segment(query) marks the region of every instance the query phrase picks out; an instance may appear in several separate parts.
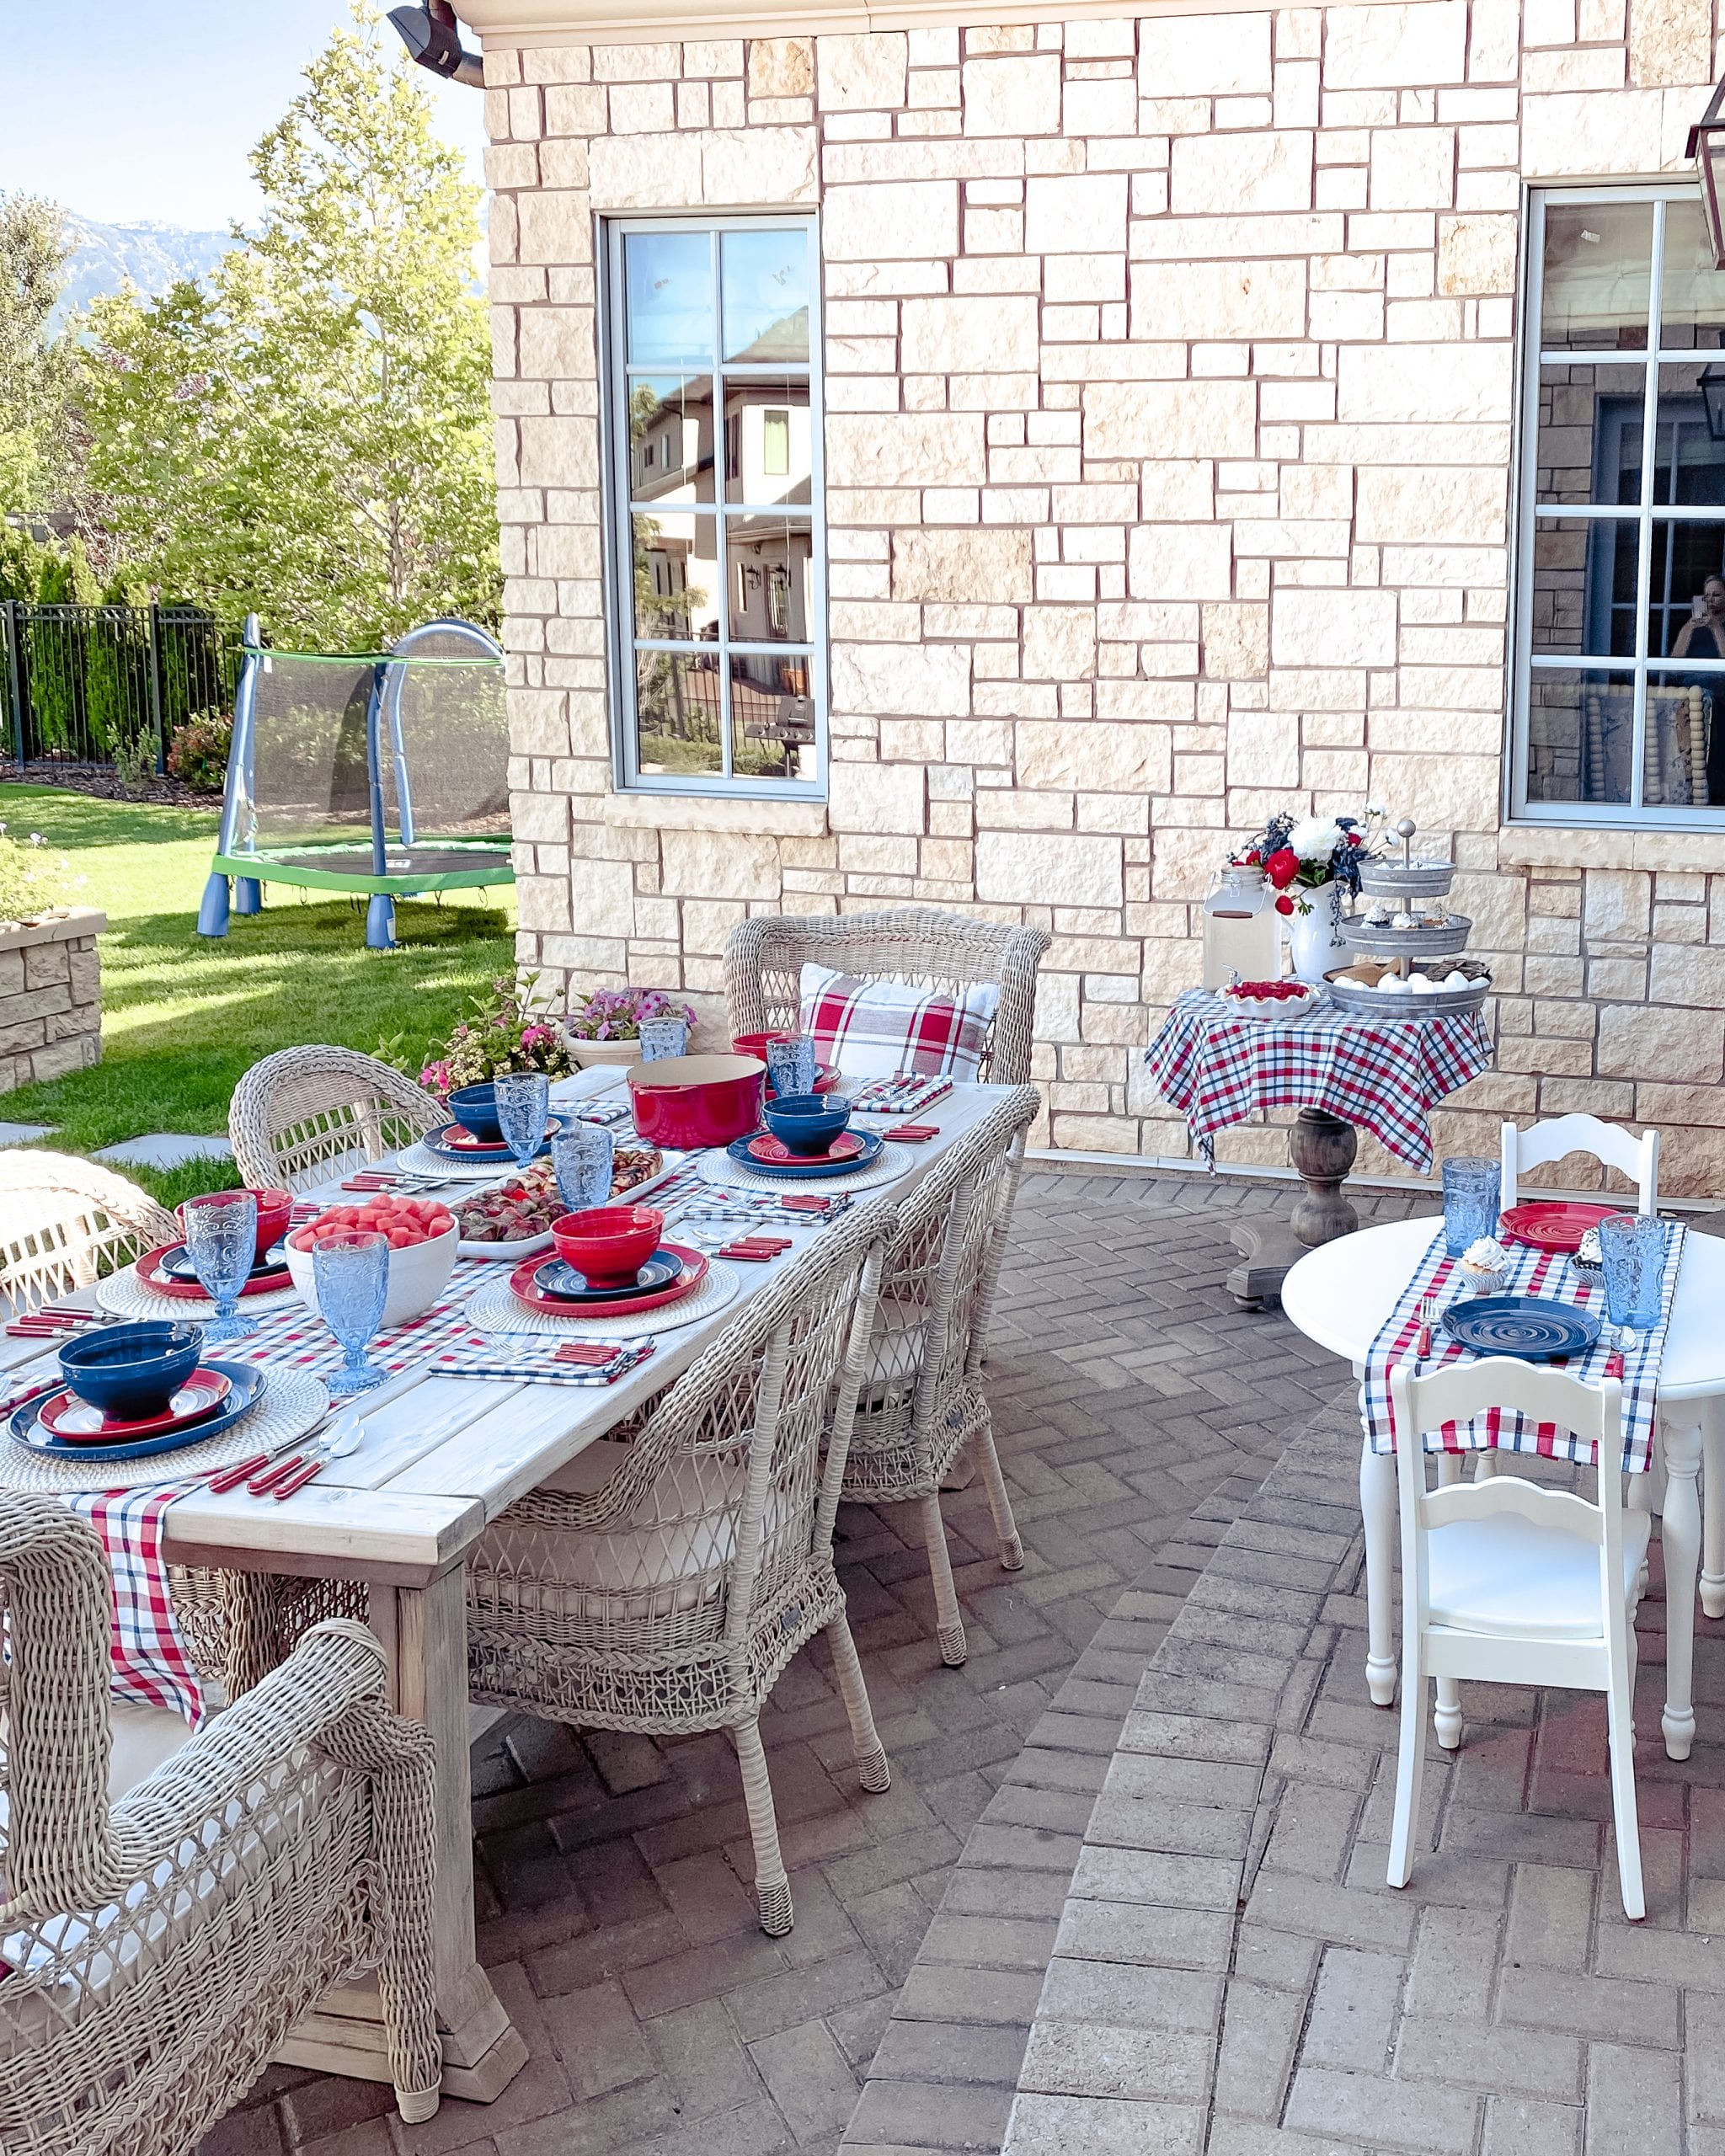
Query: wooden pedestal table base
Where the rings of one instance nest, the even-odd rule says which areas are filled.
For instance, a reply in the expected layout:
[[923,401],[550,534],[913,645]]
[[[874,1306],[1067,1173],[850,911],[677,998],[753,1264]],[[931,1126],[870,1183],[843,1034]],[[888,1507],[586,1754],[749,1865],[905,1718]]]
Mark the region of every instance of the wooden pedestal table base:
[[1354,1231],[1360,1225],[1355,1207],[1342,1194],[1342,1186],[1356,1158],[1359,1138],[1354,1126],[1322,1107],[1302,1107],[1289,1133],[1290,1157],[1304,1186],[1288,1220],[1266,1216],[1238,1224],[1231,1239],[1245,1260],[1227,1275],[1226,1286],[1242,1308],[1256,1310],[1279,1296],[1284,1275],[1304,1253]]

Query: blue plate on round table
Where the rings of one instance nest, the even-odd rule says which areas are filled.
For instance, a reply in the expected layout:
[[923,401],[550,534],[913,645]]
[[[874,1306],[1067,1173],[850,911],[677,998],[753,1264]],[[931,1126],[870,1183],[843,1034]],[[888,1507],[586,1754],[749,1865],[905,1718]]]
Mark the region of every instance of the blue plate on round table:
[[1599,1316],[1566,1302],[1526,1296],[1503,1295],[1474,1298],[1449,1306],[1439,1320],[1442,1329],[1461,1344],[1480,1354],[1505,1356],[1532,1362],[1543,1362],[1580,1353],[1597,1341],[1602,1326]]
[[50,1395],[46,1391],[20,1404],[9,1418],[7,1427],[13,1440],[35,1453],[64,1460],[112,1461],[133,1460],[174,1451],[222,1433],[256,1404],[264,1382],[264,1370],[257,1364],[211,1360],[199,1365],[228,1378],[232,1390],[216,1412],[178,1430],[143,1439],[104,1444],[59,1438],[42,1426],[38,1410]]
[[755,1134],[733,1141],[726,1149],[729,1157],[753,1174],[776,1180],[795,1180],[846,1175],[864,1168],[878,1157],[885,1139],[879,1134],[857,1132],[863,1142],[861,1150],[853,1156],[840,1161],[820,1159],[774,1164],[754,1157],[748,1150],[760,1134]]

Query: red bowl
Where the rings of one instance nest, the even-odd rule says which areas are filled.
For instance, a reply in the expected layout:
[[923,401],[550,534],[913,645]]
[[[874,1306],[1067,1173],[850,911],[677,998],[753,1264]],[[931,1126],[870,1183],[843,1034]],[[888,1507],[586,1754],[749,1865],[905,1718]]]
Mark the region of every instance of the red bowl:
[[758,1058],[734,1054],[685,1056],[629,1066],[626,1073],[638,1134],[655,1145],[681,1150],[719,1147],[754,1133],[760,1126],[765,1065]]
[[[254,1263],[261,1262],[270,1249],[282,1240],[289,1226],[295,1200],[293,1193],[285,1189],[236,1190],[210,1194],[222,1198],[237,1198],[250,1194],[256,1201],[257,1216]],[[175,1209],[183,1232],[185,1226],[185,1204]]]
[[597,1287],[629,1285],[658,1246],[665,1223],[664,1213],[650,1206],[637,1205],[588,1209],[565,1216],[554,1223],[551,1231],[558,1255]]

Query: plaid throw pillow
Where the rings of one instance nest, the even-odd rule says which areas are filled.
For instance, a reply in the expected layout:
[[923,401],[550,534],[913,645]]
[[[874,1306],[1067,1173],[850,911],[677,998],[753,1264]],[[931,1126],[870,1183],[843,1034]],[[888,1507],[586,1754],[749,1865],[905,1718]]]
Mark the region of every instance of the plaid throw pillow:
[[905,983],[868,981],[805,963],[800,979],[800,1029],[814,1039],[818,1060],[838,1065],[851,1080],[873,1079],[903,1072],[972,1078],[978,1073],[988,1029],[1000,1001],[996,984],[974,984],[958,995]]

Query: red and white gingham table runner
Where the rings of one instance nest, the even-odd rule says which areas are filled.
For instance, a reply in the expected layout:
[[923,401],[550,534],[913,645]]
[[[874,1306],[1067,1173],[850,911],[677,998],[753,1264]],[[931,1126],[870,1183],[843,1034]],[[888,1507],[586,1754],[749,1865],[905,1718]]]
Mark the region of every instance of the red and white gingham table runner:
[[[1428,1250],[1369,1352],[1361,1396],[1362,1422],[1368,1445],[1377,1454],[1392,1453],[1396,1444],[1390,1382],[1391,1369],[1406,1362],[1415,1374],[1454,1363],[1482,1359],[1445,1333],[1434,1317],[1430,1356],[1418,1359],[1418,1303],[1429,1293],[1436,1296],[1435,1310],[1470,1298],[1445,1248],[1441,1221]],[[1685,1231],[1680,1223],[1669,1228],[1658,1326],[1632,1335],[1632,1345],[1621,1351],[1601,1337],[1585,1354],[1553,1365],[1589,1383],[1600,1382],[1613,1353],[1622,1353],[1622,1470],[1641,1473],[1650,1466],[1657,1411],[1657,1385]],[[1566,1460],[1591,1460],[1592,1448],[1570,1432],[1548,1423],[1530,1425],[1518,1413],[1493,1410],[1470,1422],[1423,1433],[1426,1450],[1461,1452],[1495,1448]],[[1567,1255],[1509,1244],[1503,1292],[1567,1302],[1605,1317],[1604,1292],[1576,1275]]]
[[1218,995],[1192,989],[1178,996],[1146,1054],[1146,1068],[1162,1096],[1182,1112],[1208,1166],[1214,1169],[1215,1134],[1261,1109],[1309,1107],[1323,1109],[1372,1134],[1389,1153],[1420,1173],[1429,1171],[1433,1155],[1427,1117],[1429,1108],[1489,1068],[1493,1051],[1480,1012],[1448,1014],[1418,1021],[1380,1022],[1327,1005],[1290,1020],[1238,1017]]

